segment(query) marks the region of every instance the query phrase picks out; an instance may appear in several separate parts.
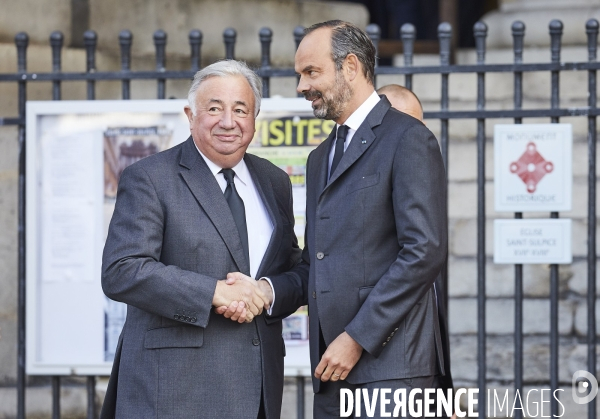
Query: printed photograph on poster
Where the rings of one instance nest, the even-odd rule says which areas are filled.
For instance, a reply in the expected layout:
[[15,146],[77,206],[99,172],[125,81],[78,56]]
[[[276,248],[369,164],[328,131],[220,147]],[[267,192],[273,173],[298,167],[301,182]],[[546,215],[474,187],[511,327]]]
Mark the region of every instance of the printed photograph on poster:
[[494,128],[494,166],[495,210],[499,212],[536,212],[570,211],[572,206],[572,128],[570,124],[497,124]]
[[307,344],[309,336],[308,333],[308,314],[307,307],[303,306],[296,313],[282,320],[282,335],[285,341],[286,345],[294,345]]

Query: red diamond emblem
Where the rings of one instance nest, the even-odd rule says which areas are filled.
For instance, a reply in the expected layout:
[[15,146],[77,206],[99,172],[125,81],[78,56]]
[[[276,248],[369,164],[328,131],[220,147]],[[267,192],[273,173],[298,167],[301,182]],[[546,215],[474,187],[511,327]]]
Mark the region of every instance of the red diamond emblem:
[[545,160],[541,154],[537,150],[536,146],[532,141],[526,145],[526,150],[517,161],[510,163],[510,172],[517,174],[525,184],[529,193],[534,193],[537,185],[546,174],[553,171],[553,163]]

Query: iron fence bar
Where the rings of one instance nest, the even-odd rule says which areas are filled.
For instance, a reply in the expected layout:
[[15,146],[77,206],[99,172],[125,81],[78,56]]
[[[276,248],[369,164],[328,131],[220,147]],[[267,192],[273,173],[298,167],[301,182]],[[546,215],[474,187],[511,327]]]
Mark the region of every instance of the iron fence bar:
[[223,38],[225,46],[225,59],[235,59],[234,51],[237,34],[236,30],[232,28],[226,28],[223,33]]
[[[295,45],[295,49],[297,50],[304,36],[304,32],[305,28],[302,26],[296,26],[294,29],[293,33]],[[296,75],[297,83],[298,86],[300,79],[299,75],[294,74]],[[303,97],[302,93],[297,92],[297,97]]]
[[[262,27],[259,32],[259,38],[261,45],[261,70],[266,70],[270,69],[270,48],[272,41],[273,33],[271,29],[267,27]],[[270,95],[270,76],[262,76],[263,88],[263,97],[267,99]]]
[[[478,312],[478,386],[479,390],[478,401],[478,415],[480,419],[484,419],[486,410],[486,288],[485,267],[486,263],[485,242],[485,150],[486,143],[485,134],[485,118],[477,118],[477,194],[478,198],[477,209],[477,256],[478,290],[477,304]],[[476,42],[477,63],[482,64],[485,60],[485,44],[487,33],[487,26],[484,22],[480,21],[474,25],[474,34]],[[481,72],[477,74],[477,109],[482,110],[485,106],[485,73]]]
[[[26,289],[25,274],[25,254],[26,244],[25,239],[26,225],[25,208],[26,200],[25,178],[26,174],[25,165],[26,161],[25,148],[26,133],[25,128],[26,80],[20,80],[18,86],[18,105],[19,117],[22,122],[19,126],[18,131],[19,156],[18,179],[18,246],[19,250],[18,257],[18,352],[17,379],[17,419],[25,419],[25,388],[26,384],[25,363],[26,350],[25,343],[26,302],[25,293]],[[17,73],[25,73],[27,64],[26,55],[29,39],[27,33],[21,32],[14,37],[17,50]]]
[[51,382],[52,384],[52,419],[60,419],[60,376],[52,376]]
[[87,419],[95,419],[96,415],[96,401],[95,396],[96,376],[88,376],[86,384],[87,390],[87,406],[88,404],[87,413]]
[[[523,264],[515,264],[515,326],[514,349],[514,373],[515,377],[514,382],[515,395],[518,393],[522,398],[523,384],[523,278]],[[525,24],[520,21],[515,21],[511,27],[513,39],[514,63],[518,64],[522,63],[523,57],[523,44],[525,32]],[[515,110],[522,109],[523,92],[522,85],[523,72],[514,72],[514,106]],[[521,399],[519,397],[515,411],[515,419],[522,419],[523,413]],[[514,219],[523,219],[523,212],[515,212]],[[517,116],[514,120],[514,124],[521,124],[523,119]]]
[[15,118],[0,118],[0,126],[19,125],[25,124],[25,120],[22,118],[17,118],[19,117]]
[[[559,338],[558,321],[559,309],[558,305],[559,301],[559,269],[558,264],[551,264],[550,267],[550,381],[551,393],[554,395],[559,385],[559,373],[558,369],[559,355]],[[561,43],[561,39],[563,28],[563,23],[559,20],[552,20],[549,25],[549,31],[551,39],[551,60],[556,63],[560,61]],[[559,70],[552,70],[551,75],[551,108],[558,108],[560,105],[559,90]],[[551,414],[554,418],[558,416],[558,401],[556,397],[551,397]],[[551,212],[551,219],[559,218],[559,212]],[[550,118],[552,123],[559,123],[559,117],[554,116]]]
[[[131,63],[131,47],[133,39],[132,33],[128,30],[124,30],[119,33],[119,38],[121,53],[121,75],[120,79],[122,80],[122,99],[126,100],[130,99],[130,79],[123,77],[130,73]],[[102,73],[97,73],[94,75],[101,74]]]
[[[452,28],[449,23],[441,23],[438,27],[438,34],[440,49],[440,63],[444,68],[450,64],[450,52],[451,46]],[[448,118],[441,118],[441,147],[444,164],[446,169],[446,174],[448,171]],[[441,75],[441,110],[446,112],[449,108],[449,74],[445,73]]]
[[199,30],[195,29],[190,31],[189,36],[189,41],[191,53],[190,55],[191,67],[191,72],[196,73],[200,69],[201,63],[201,48],[203,37],[203,33]]
[[[96,32],[92,30],[89,30],[84,33],[84,44],[86,51],[86,70],[88,74],[96,72],[96,66],[95,57],[97,42],[97,36]],[[87,80],[87,100],[95,100],[95,80]]]
[[[416,37],[416,29],[414,25],[409,23],[406,23],[401,26],[400,33],[401,38],[403,46],[403,52],[404,64],[405,68],[411,68],[413,65],[414,48],[414,44]],[[410,90],[412,90],[412,84],[413,73],[405,73],[405,87]],[[379,69],[377,69],[376,72],[377,73]]]
[[[558,72],[600,70],[600,62],[587,62],[583,63],[572,63],[505,65],[495,65],[435,66],[419,67],[415,66],[407,67],[378,66],[375,70],[375,75],[397,75],[430,74],[479,73],[504,72],[508,73],[521,72],[531,72],[554,71]],[[172,79],[183,79],[188,78],[195,73],[191,70],[169,71],[130,71],[129,65],[130,57],[130,43],[125,45],[128,54],[126,63],[123,62],[124,57],[122,57],[122,71],[115,71],[95,72],[91,74],[83,72],[67,72],[57,73],[47,72],[18,74],[14,73],[0,73],[0,82],[17,82],[21,80],[34,81],[74,81],[97,80],[122,80],[127,81],[135,79],[155,79],[159,78]],[[262,77],[296,77],[295,69],[283,67],[281,68],[260,69],[256,72]]]
[[297,396],[297,419],[305,419],[305,376],[296,376]]
[[[167,39],[167,34],[162,30],[158,30],[154,32],[153,38],[155,47],[156,55],[156,71],[160,73],[164,74],[165,70],[166,60],[166,54],[165,54]],[[165,76],[157,78],[157,99],[165,99],[166,93],[165,89],[166,81]]]
[[[507,110],[499,110],[495,111],[489,110],[459,111],[424,111],[424,119],[491,119],[528,118],[551,117],[571,117],[578,116],[595,117],[600,115],[600,108],[586,108],[552,109]],[[17,117],[10,117],[8,118],[0,118],[0,126],[17,125],[25,123],[25,119]]]
[[600,63],[596,62],[566,62],[562,63],[558,62],[556,63],[534,63],[512,64],[471,64],[451,65],[447,67],[437,66],[423,66],[401,67],[381,66],[376,69],[376,74],[426,74],[449,73],[476,73],[483,72],[487,73],[498,72],[508,72],[512,73],[516,71],[527,72],[558,71],[580,71],[600,68]]
[[[60,73],[61,69],[61,55],[63,43],[63,34],[59,31],[55,31],[51,33],[49,41],[51,46],[52,56],[52,71],[55,73]],[[52,93],[53,100],[61,100],[61,82],[56,79],[53,83],[53,95]]]
[[[452,26],[448,23],[441,23],[438,27],[438,34],[440,49],[440,64],[447,67],[450,63],[452,31]],[[449,160],[448,156],[449,136],[449,118],[441,118],[441,151],[444,165],[446,172],[446,187],[448,187],[449,181],[448,175],[449,173]],[[442,272],[442,289],[438,291],[441,295],[437,297],[442,299],[445,312],[445,318],[448,319],[448,302],[449,298],[448,289],[448,254],[446,258]],[[449,74],[441,74],[441,110],[446,112],[449,108]],[[446,216],[448,219],[448,199],[446,205]]]
[[[59,31],[54,31],[50,36],[50,42],[52,53],[52,71],[59,74],[61,70],[61,51],[63,44],[63,34]],[[60,376],[51,376],[52,392],[52,419],[60,419]],[[61,99],[61,81],[53,81],[53,88],[52,97],[55,101]]]
[[[122,56],[122,71],[113,71],[95,72],[90,74],[83,72],[70,72],[54,73],[50,72],[30,73],[0,73],[0,82],[17,82],[22,80],[43,82],[50,81],[74,81],[97,80],[119,80],[128,81],[136,79],[155,79],[159,78],[172,79],[183,79],[190,78],[190,73],[193,77],[194,72],[190,70],[140,71],[130,71],[129,65],[130,55],[128,48],[132,45],[130,44],[125,46],[128,55],[125,64]],[[600,70],[600,62],[590,62],[588,63],[558,63],[557,65],[547,64],[501,65],[489,65],[489,67],[502,67],[500,68],[488,68],[488,65],[451,66],[407,67],[400,67],[380,66],[375,69],[375,75],[392,75],[435,74],[474,73],[508,72],[506,73],[526,72],[557,71],[555,72]],[[294,68],[280,68],[260,69],[256,72],[262,77],[292,77],[296,76]]]
[[[590,116],[588,120],[588,227],[587,278],[588,282],[587,305],[587,341],[588,345],[587,364],[588,371],[594,376],[596,376],[596,264],[597,257],[596,248],[596,143],[596,117]],[[597,40],[600,26],[598,20],[592,18],[586,22],[586,30],[588,41],[588,59],[591,63],[597,60]],[[588,70],[588,105],[591,109],[597,106],[597,93],[596,70]],[[596,401],[588,404],[588,419],[596,419]]]
[[[305,376],[296,376],[297,396],[297,419],[305,419]],[[302,26],[295,26],[293,33],[295,45],[295,49],[297,50],[304,36],[304,32],[305,28]],[[299,76],[296,76],[297,84],[299,84],[300,78]],[[297,97],[303,97],[302,93],[297,93]]]

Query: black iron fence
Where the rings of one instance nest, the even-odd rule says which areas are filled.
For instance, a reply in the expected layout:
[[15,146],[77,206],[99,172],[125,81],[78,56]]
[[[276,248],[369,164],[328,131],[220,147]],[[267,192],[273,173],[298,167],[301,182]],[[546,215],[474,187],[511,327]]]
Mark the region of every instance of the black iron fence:
[[[439,74],[441,81],[440,110],[424,112],[425,118],[441,120],[440,142],[444,162],[448,171],[449,125],[451,120],[468,119],[477,121],[477,279],[479,417],[484,419],[486,410],[486,303],[485,184],[486,119],[508,118],[519,124],[526,118],[549,117],[552,123],[558,123],[561,117],[588,117],[588,172],[587,255],[587,370],[596,376],[596,212],[596,117],[600,114],[597,107],[596,76],[600,66],[597,59],[598,20],[590,19],[586,24],[588,60],[583,62],[561,62],[562,21],[554,20],[549,24],[551,59],[549,63],[524,64],[523,59],[525,25],[517,20],[512,26],[514,61],[510,64],[485,64],[487,27],[482,21],[474,25],[477,61],[472,65],[451,65],[451,48],[452,28],[445,22],[438,26],[440,64],[436,66],[413,66],[415,34],[414,26],[407,24],[401,28],[404,67],[377,66],[376,75],[404,75],[405,87],[412,88],[414,75]],[[18,392],[17,409],[19,418],[25,418],[25,231],[26,227],[25,214],[25,107],[28,83],[53,82],[52,99],[60,101],[62,82],[87,81],[87,100],[95,100],[96,81],[122,81],[122,100],[131,99],[131,82],[138,80],[157,80],[157,99],[166,99],[166,80],[189,80],[201,66],[202,31],[193,30],[189,33],[190,69],[181,72],[165,69],[167,34],[160,29],[154,33],[156,69],[152,71],[131,71],[132,32],[125,30],[119,34],[121,71],[101,71],[96,68],[97,34],[93,31],[85,31],[86,72],[61,72],[62,32],[53,32],[50,37],[52,53],[52,72],[28,73],[26,56],[29,36],[25,33],[16,34],[17,68],[16,73],[0,74],[0,82],[18,83],[18,116],[0,118],[0,126],[18,125],[19,161],[18,194]],[[558,363],[559,346],[558,311],[559,294],[558,265],[550,265],[550,387],[552,392],[559,388]],[[523,392],[523,266],[515,264],[515,306],[514,389]],[[512,73],[514,77],[514,109],[486,110],[485,76],[489,73]],[[561,108],[559,93],[560,74],[568,71],[588,71],[588,106]],[[476,73],[477,100],[474,110],[449,110],[449,76],[458,73]],[[528,72],[549,72],[551,76],[550,89],[550,107],[523,110],[523,75]],[[270,97],[270,78],[296,76],[293,68],[271,68],[270,50],[273,34],[268,27],[259,31],[261,50],[260,66],[256,71],[263,80],[263,96]],[[226,58],[235,58],[236,30],[229,28],[222,33]],[[53,418],[60,418],[60,377],[54,375],[52,382]],[[88,406],[87,418],[95,418],[95,377],[87,377]],[[298,381],[298,417],[304,417],[304,381],[301,377]],[[377,48],[380,35],[379,27],[370,24],[366,30]],[[294,29],[296,49],[303,36],[303,27]],[[559,416],[558,400],[551,398],[551,415]],[[596,418],[596,403],[588,403],[588,418]],[[443,299],[448,300],[447,285],[442,291]],[[552,212],[550,218],[559,218],[559,213]],[[522,411],[516,410],[517,419],[522,417]],[[522,218],[522,213],[515,213],[514,218]]]

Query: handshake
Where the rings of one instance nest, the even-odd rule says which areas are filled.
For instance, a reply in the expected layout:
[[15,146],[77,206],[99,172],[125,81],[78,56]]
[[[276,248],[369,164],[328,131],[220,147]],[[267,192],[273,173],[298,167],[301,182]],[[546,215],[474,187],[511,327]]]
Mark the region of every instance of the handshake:
[[239,323],[250,323],[254,317],[260,315],[264,309],[268,310],[273,302],[273,291],[269,282],[263,279],[257,281],[250,277],[238,272],[228,274],[226,280],[218,280],[213,299],[212,304],[215,308],[216,313]]

